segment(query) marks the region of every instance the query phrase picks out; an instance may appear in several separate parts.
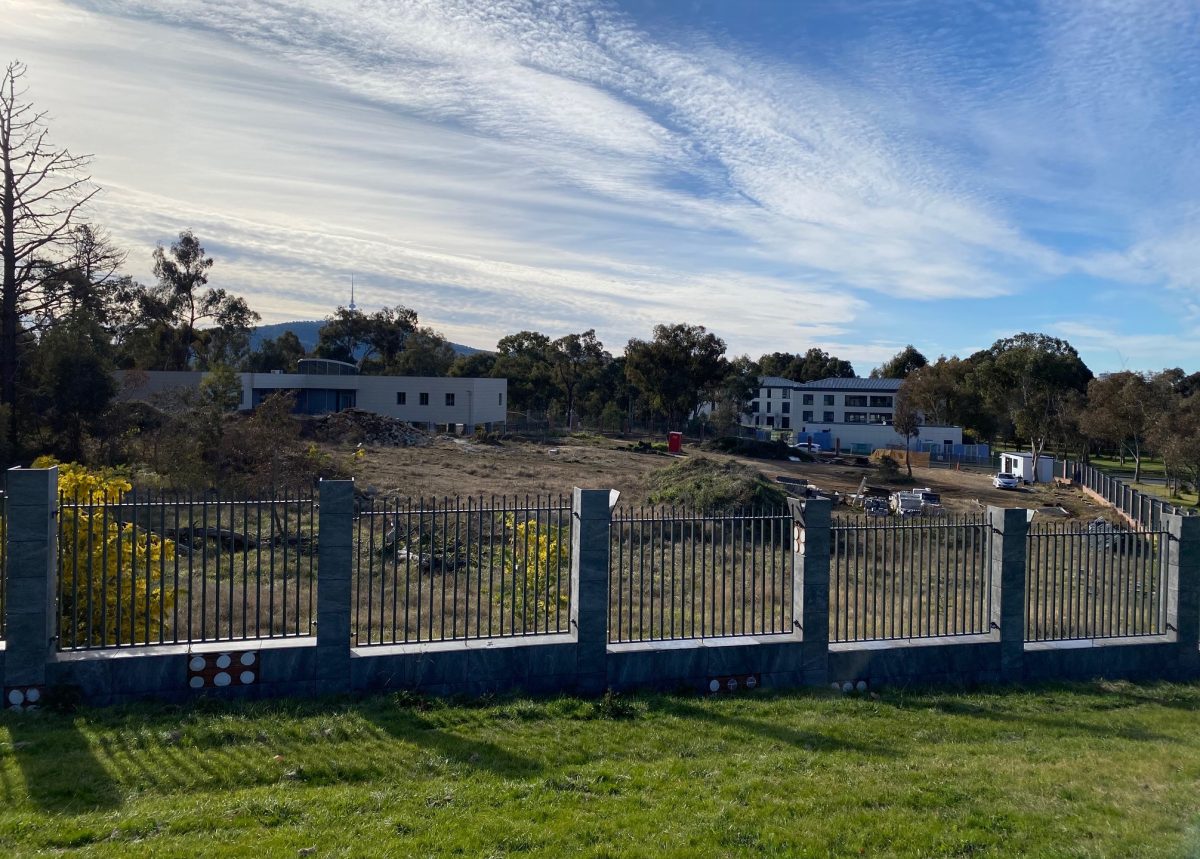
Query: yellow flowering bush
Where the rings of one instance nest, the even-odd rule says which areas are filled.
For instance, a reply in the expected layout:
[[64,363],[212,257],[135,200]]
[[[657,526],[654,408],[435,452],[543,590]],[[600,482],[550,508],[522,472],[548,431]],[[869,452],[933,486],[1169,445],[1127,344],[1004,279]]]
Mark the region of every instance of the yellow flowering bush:
[[563,608],[569,606],[568,582],[562,580],[569,577],[570,550],[569,531],[566,527],[557,527],[531,520],[518,521],[510,513],[506,518],[506,532],[511,534],[511,552],[506,555],[504,563],[505,572],[512,577],[512,586],[518,610],[523,613],[528,622],[531,610],[543,615],[553,609],[555,603]]
[[175,559],[175,542],[123,521],[105,507],[116,504],[133,487],[122,473],[111,469],[90,469],[75,463],[59,463],[47,456],[33,462],[35,468],[59,467],[58,487],[63,500],[60,517],[61,644],[67,646],[156,642],[161,631],[158,614],[169,615],[175,596],[162,580],[160,570]]

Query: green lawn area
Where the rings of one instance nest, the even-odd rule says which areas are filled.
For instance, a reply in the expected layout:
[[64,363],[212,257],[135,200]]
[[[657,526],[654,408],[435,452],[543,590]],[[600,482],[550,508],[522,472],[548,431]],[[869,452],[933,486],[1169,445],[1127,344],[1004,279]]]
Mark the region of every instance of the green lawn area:
[[[1117,457],[1092,456],[1089,461],[1092,465],[1104,471],[1117,473],[1123,475],[1127,473],[1131,477],[1134,471],[1135,464],[1132,458],[1127,458],[1123,466]],[[1142,475],[1162,477],[1165,472],[1165,466],[1162,460],[1148,457],[1144,457],[1141,464]]]
[[0,856],[64,852],[87,856],[667,856],[1188,856],[1200,852],[1200,686],[1121,683],[973,693],[889,691],[877,699],[808,692],[751,694],[743,697],[640,696],[603,703],[567,698],[450,704],[398,695],[360,700],[132,708],[0,715]]

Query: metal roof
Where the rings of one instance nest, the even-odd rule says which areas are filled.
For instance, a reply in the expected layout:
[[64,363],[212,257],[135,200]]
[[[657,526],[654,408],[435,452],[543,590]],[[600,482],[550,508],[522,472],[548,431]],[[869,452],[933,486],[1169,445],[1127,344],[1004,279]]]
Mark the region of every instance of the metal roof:
[[797,387],[807,390],[853,390],[897,392],[903,383],[902,379],[842,378],[827,378],[802,384]]
[[784,388],[794,388],[800,384],[792,380],[781,377],[773,376],[761,376],[759,379],[759,387]]

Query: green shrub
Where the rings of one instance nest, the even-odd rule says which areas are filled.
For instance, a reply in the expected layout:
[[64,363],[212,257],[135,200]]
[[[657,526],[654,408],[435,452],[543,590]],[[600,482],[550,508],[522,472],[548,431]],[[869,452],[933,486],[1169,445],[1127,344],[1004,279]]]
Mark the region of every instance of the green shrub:
[[683,505],[705,510],[720,511],[753,506],[768,508],[782,507],[786,501],[786,493],[779,487],[769,482],[755,469],[735,462],[719,462],[703,457],[697,457],[675,463],[652,473],[649,480],[651,491],[649,498],[652,503]]

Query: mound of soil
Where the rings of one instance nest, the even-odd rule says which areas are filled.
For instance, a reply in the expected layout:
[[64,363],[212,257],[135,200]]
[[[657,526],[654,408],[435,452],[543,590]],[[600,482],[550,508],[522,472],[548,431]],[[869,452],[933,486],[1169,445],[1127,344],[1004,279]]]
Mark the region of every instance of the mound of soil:
[[359,409],[348,409],[343,411],[305,419],[303,423],[302,436],[320,441],[340,443],[359,443],[371,445],[399,447],[420,446],[429,444],[432,438],[428,433],[407,422]]

